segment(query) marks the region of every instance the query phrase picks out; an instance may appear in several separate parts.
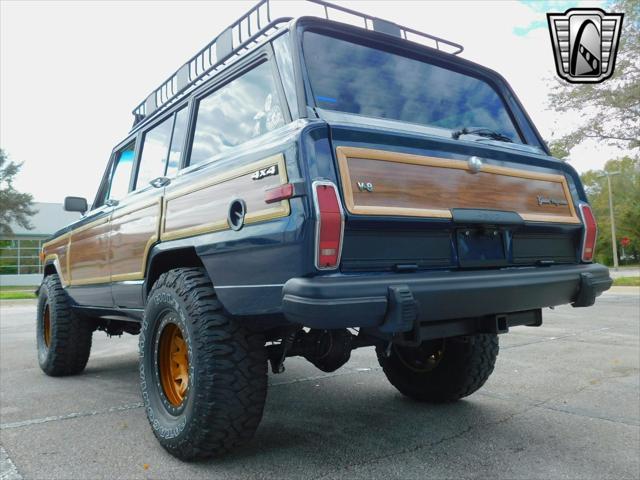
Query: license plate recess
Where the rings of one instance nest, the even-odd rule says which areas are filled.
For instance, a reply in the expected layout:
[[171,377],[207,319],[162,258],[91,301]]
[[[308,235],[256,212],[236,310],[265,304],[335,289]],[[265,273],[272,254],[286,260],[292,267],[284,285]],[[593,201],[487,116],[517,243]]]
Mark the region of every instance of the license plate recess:
[[505,232],[498,229],[481,229],[465,228],[456,231],[457,248],[460,267],[479,267],[502,266],[507,264],[505,237]]

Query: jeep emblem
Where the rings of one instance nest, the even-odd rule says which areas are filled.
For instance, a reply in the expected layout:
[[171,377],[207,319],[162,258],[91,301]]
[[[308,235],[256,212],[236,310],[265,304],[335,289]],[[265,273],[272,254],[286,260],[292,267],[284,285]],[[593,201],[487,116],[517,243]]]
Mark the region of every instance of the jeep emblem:
[[480,158],[476,156],[473,156],[469,158],[468,162],[468,166],[470,173],[478,173],[481,169],[483,163],[481,158]]

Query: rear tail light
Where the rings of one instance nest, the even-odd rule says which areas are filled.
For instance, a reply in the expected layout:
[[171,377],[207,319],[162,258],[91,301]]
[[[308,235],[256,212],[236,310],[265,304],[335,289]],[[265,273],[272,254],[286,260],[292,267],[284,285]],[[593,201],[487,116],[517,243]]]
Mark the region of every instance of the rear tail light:
[[314,202],[316,213],[316,244],[315,265],[319,270],[334,269],[338,267],[340,260],[343,236],[344,224],[344,215],[340,201],[337,188],[332,182],[326,181],[317,181],[313,183]]
[[585,203],[580,203],[579,206],[580,213],[584,224],[584,232],[583,236],[581,258],[583,262],[592,262],[594,257],[596,237],[597,237],[597,226],[596,221],[590,206]]

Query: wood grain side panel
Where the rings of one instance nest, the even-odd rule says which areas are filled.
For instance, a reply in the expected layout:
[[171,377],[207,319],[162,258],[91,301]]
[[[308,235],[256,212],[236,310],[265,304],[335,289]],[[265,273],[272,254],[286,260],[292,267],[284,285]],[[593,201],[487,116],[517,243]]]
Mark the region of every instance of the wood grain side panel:
[[[265,190],[275,187],[288,181],[282,154],[251,165],[238,171],[222,176],[212,178],[205,182],[185,190],[173,192],[166,197],[164,211],[164,220],[162,228],[161,239],[166,240],[190,236],[229,228],[227,221],[229,205],[235,198],[246,201],[247,211],[245,222],[247,224],[288,215],[290,211],[288,199],[274,204],[267,204],[264,200]],[[255,180],[251,177],[256,170],[267,168],[272,165],[278,165],[278,174]]]
[[[473,208],[517,211],[525,220],[570,223],[579,223],[565,179],[562,175],[553,175],[488,165],[484,165],[479,173],[472,174],[465,161],[382,152],[373,150],[338,147],[338,154],[347,210],[356,214],[413,216],[451,218],[451,208]],[[537,196],[566,201],[567,205],[539,205]],[[373,191],[360,191],[358,182],[373,183]]]
[[69,261],[70,275],[70,285],[81,285],[95,283],[110,282],[109,253],[109,242],[110,232],[109,217],[104,218],[85,226],[71,233]]
[[44,265],[52,261],[60,275],[62,284],[66,286],[69,282],[68,259],[69,235],[64,235],[64,236],[49,242],[43,245],[44,261]]
[[112,216],[111,223],[110,259],[111,273],[111,281],[137,280],[144,278],[144,274],[147,258],[151,245],[157,241],[160,216],[160,198],[150,204],[136,206],[120,212],[116,211]]

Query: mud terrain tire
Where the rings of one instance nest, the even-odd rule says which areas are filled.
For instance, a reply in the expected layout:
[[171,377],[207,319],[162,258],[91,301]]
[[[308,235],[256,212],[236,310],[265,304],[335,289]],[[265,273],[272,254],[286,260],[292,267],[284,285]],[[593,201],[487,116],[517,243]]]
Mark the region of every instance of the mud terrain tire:
[[57,274],[46,276],[39,290],[36,332],[37,340],[38,362],[43,372],[50,376],[64,376],[77,374],[83,371],[89,358],[92,342],[93,322],[74,313]]
[[[147,302],[139,342],[141,390],[148,419],[159,442],[169,452],[180,459],[189,460],[219,456],[252,439],[261,419],[267,391],[267,357],[264,338],[261,334],[252,333],[224,314],[208,275],[201,268],[180,268],[162,274],[152,288]],[[179,368],[181,349],[187,351],[187,362],[178,385],[186,384],[176,399],[165,373],[167,368]],[[177,361],[164,367],[163,346],[165,331],[171,331],[173,336],[179,335],[179,346],[172,350]]]
[[378,361],[391,384],[404,395],[419,401],[439,403],[456,401],[473,393],[482,387],[493,371],[499,350],[498,337],[494,334],[478,334],[469,336],[457,337],[427,342],[416,348],[393,346],[388,357],[384,348],[377,348]]

